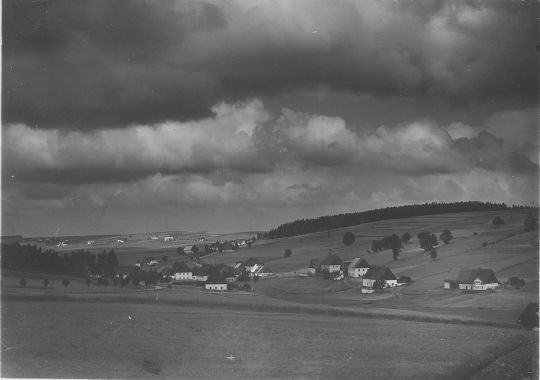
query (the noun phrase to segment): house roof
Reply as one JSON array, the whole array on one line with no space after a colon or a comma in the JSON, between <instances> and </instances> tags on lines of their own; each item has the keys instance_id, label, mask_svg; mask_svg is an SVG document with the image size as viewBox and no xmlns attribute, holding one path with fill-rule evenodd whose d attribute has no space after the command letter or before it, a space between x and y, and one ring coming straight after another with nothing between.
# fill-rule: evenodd
<instances>
[{"instance_id":1,"label":"house roof","mask_svg":"<svg viewBox=\"0 0 540 380\"><path fill-rule=\"evenodd\" d=\"M395 276L389 268L384 266L371 266L364 276L364 279L379 280L397 280Z\"/></svg>"},{"instance_id":2,"label":"house roof","mask_svg":"<svg viewBox=\"0 0 540 380\"><path fill-rule=\"evenodd\" d=\"M188 273L193 271L187 266L187 265L185 262L181 262L176 265L175 272L176 273Z\"/></svg>"},{"instance_id":3,"label":"house roof","mask_svg":"<svg viewBox=\"0 0 540 380\"><path fill-rule=\"evenodd\" d=\"M337 255L334 254L326 256L321 263L321 265L339 265L343 262L342 261Z\"/></svg>"},{"instance_id":4,"label":"house roof","mask_svg":"<svg viewBox=\"0 0 540 380\"><path fill-rule=\"evenodd\" d=\"M499 283L492 269L485 269L479 268L477 269L461 269L457 277L457 280L459 283L472 284L476 278L480 279L484 283Z\"/></svg>"},{"instance_id":5,"label":"house roof","mask_svg":"<svg viewBox=\"0 0 540 380\"><path fill-rule=\"evenodd\" d=\"M358 258L354 258L356 259L353 259L349 267L350 268L370 268L370 266L365 259Z\"/></svg>"},{"instance_id":6,"label":"house roof","mask_svg":"<svg viewBox=\"0 0 540 380\"><path fill-rule=\"evenodd\" d=\"M245 260L244 265L247 266L252 266L256 264L264 264L261 261L256 258L252 257L250 257L246 262Z\"/></svg>"}]
</instances>

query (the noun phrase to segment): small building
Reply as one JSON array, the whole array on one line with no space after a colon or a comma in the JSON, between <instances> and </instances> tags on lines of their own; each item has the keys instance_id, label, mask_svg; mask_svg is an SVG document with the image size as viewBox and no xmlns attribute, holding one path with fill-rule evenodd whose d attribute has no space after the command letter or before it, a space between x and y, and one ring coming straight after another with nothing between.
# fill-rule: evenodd
<instances>
[{"instance_id":1,"label":"small building","mask_svg":"<svg viewBox=\"0 0 540 380\"><path fill-rule=\"evenodd\" d=\"M444 289L450 289L471 290L476 291L492 289L495 289L500 285L492 269L485 269L480 268L476 269L461 269L455 280L444 280Z\"/></svg>"},{"instance_id":2,"label":"small building","mask_svg":"<svg viewBox=\"0 0 540 380\"><path fill-rule=\"evenodd\" d=\"M348 276L357 278L358 277L364 276L370 268L370 266L365 259L358 258L354 258L348 268Z\"/></svg>"},{"instance_id":3,"label":"small building","mask_svg":"<svg viewBox=\"0 0 540 380\"><path fill-rule=\"evenodd\" d=\"M342 261L337 255L333 254L327 256L327 257L323 259L320 265L320 270L322 271L326 270L330 273L338 272L341 271L341 265Z\"/></svg>"},{"instance_id":4,"label":"small building","mask_svg":"<svg viewBox=\"0 0 540 380\"><path fill-rule=\"evenodd\" d=\"M238 276L229 276L231 277L226 277L225 280L227 283L234 283L236 281L237 277Z\"/></svg>"},{"instance_id":5,"label":"small building","mask_svg":"<svg viewBox=\"0 0 540 380\"><path fill-rule=\"evenodd\" d=\"M378 288L382 288L393 287L397 286L397 279L390 269L385 266L371 266L368 270L363 277L363 287L370 289Z\"/></svg>"},{"instance_id":6,"label":"small building","mask_svg":"<svg viewBox=\"0 0 540 380\"><path fill-rule=\"evenodd\" d=\"M164 238L163 236L163 241L166 242L170 242L174 241L174 237L170 236L165 236Z\"/></svg>"},{"instance_id":7,"label":"small building","mask_svg":"<svg viewBox=\"0 0 540 380\"><path fill-rule=\"evenodd\" d=\"M227 284L225 283L206 283L205 285L205 289L208 290L226 291L227 289Z\"/></svg>"}]
</instances>

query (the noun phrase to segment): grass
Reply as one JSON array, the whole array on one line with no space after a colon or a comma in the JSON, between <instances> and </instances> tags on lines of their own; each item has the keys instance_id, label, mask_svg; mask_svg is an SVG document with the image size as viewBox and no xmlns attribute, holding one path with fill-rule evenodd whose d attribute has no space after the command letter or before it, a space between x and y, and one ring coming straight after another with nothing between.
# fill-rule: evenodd
<instances>
[{"instance_id":1,"label":"grass","mask_svg":"<svg viewBox=\"0 0 540 380\"><path fill-rule=\"evenodd\" d=\"M191 306L178 307L163 305L158 308L145 304L57 302L22 302L4 301L2 312L2 377L143 378L218 378L222 379L299 378L356 378L361 374L367 378L393 378L397 376L407 379L455 378L454 374L477 370L515 346L517 342L534 340L534 336L526 331L476 326L422 323L399 320L383 320L371 318L345 318L337 316L250 312L222 309L201 309Z\"/></svg>"}]
</instances>

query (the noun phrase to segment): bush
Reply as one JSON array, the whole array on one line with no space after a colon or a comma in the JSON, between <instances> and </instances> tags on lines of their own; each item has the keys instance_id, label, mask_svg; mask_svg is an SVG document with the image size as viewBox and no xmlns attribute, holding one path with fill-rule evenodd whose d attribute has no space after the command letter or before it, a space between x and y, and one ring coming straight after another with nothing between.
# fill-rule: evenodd
<instances>
[{"instance_id":1,"label":"bush","mask_svg":"<svg viewBox=\"0 0 540 380\"><path fill-rule=\"evenodd\" d=\"M47 279L44 279L43 282L44 287L47 288L48 288L48 287L50 283L51 282Z\"/></svg>"},{"instance_id":2,"label":"bush","mask_svg":"<svg viewBox=\"0 0 540 380\"><path fill-rule=\"evenodd\" d=\"M504 224L504 220L501 217L497 216L492 220L492 224L497 228Z\"/></svg>"},{"instance_id":3,"label":"bush","mask_svg":"<svg viewBox=\"0 0 540 380\"><path fill-rule=\"evenodd\" d=\"M524 280L514 276L514 277L509 278L508 282L506 283L512 286L517 287L519 288L524 286L525 285L525 281Z\"/></svg>"},{"instance_id":4,"label":"bush","mask_svg":"<svg viewBox=\"0 0 540 380\"><path fill-rule=\"evenodd\" d=\"M409 276L405 276L403 275L399 277L398 282L398 283L402 283L409 284L413 281L412 280Z\"/></svg>"},{"instance_id":5,"label":"bush","mask_svg":"<svg viewBox=\"0 0 540 380\"><path fill-rule=\"evenodd\" d=\"M21 278L19 282L22 287L26 287L27 283L27 281L23 278Z\"/></svg>"},{"instance_id":6,"label":"bush","mask_svg":"<svg viewBox=\"0 0 540 380\"><path fill-rule=\"evenodd\" d=\"M284 255L284 257L290 257L292 254L292 250L290 249L286 249Z\"/></svg>"},{"instance_id":7,"label":"bush","mask_svg":"<svg viewBox=\"0 0 540 380\"><path fill-rule=\"evenodd\" d=\"M345 246L349 246L355 243L355 237L353 233L349 231L345 233L343 237L343 243Z\"/></svg>"},{"instance_id":8,"label":"bush","mask_svg":"<svg viewBox=\"0 0 540 380\"><path fill-rule=\"evenodd\" d=\"M482 242L482 247L485 247L489 244L487 242Z\"/></svg>"},{"instance_id":9,"label":"bush","mask_svg":"<svg viewBox=\"0 0 540 380\"><path fill-rule=\"evenodd\" d=\"M403 243L407 243L411 238L412 237L410 233L408 232L406 232L402 235L401 240Z\"/></svg>"}]
</instances>

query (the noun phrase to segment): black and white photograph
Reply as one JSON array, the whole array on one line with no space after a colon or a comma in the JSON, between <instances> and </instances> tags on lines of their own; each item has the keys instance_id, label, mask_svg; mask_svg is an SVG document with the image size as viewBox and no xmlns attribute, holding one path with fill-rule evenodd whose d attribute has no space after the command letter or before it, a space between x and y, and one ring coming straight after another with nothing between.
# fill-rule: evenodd
<instances>
[{"instance_id":1,"label":"black and white photograph","mask_svg":"<svg viewBox=\"0 0 540 380\"><path fill-rule=\"evenodd\" d=\"M0 378L139 379L407 379L539 380L539 115L540 1L530 0L2 0L1 121Z\"/></svg>"}]
</instances>

